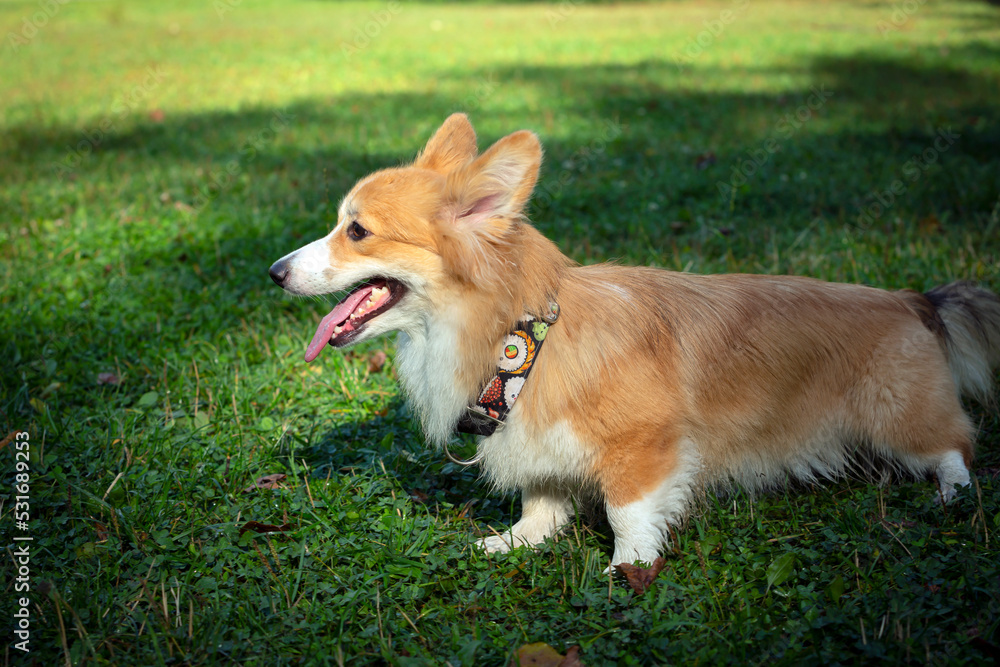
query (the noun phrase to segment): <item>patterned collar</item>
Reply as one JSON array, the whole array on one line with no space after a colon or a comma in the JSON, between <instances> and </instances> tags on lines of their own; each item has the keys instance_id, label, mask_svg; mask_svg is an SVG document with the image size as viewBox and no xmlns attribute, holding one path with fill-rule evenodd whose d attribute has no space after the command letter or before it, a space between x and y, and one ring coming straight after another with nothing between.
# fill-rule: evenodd
<instances>
[{"instance_id":1,"label":"patterned collar","mask_svg":"<svg viewBox=\"0 0 1000 667\"><path fill-rule=\"evenodd\" d=\"M546 337L549 326L555 322L559 315L559 305L553 301L549 303L549 311L541 317L526 315L517 324L513 332L506 336L498 363L497 372L486 384L475 404L468 407L456 426L456 431L484 436L492 435L502 424L520 393Z\"/></svg>"}]
</instances>

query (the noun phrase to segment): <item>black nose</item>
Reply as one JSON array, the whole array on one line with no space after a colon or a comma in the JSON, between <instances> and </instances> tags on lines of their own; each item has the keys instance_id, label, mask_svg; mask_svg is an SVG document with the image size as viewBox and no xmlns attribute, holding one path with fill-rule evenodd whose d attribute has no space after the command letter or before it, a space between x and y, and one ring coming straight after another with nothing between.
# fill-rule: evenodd
<instances>
[{"instance_id":1,"label":"black nose","mask_svg":"<svg viewBox=\"0 0 1000 667\"><path fill-rule=\"evenodd\" d=\"M272 265L269 270L269 274L271 278L278 286L283 287L286 281L289 272L289 268L285 262L279 260Z\"/></svg>"}]
</instances>

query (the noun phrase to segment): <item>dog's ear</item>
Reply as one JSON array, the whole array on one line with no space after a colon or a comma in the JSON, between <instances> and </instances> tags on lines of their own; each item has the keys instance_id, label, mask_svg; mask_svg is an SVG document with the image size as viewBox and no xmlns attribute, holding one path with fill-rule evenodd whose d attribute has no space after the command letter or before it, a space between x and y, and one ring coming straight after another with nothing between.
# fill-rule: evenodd
<instances>
[{"instance_id":1,"label":"dog's ear","mask_svg":"<svg viewBox=\"0 0 1000 667\"><path fill-rule=\"evenodd\" d=\"M520 131L503 138L474 160L448 174L441 220L439 250L447 268L454 275L471 282L499 282L511 263L519 261L509 256L518 235L513 233L537 180L542 157L541 145L536 135L528 131Z\"/></svg>"},{"instance_id":2,"label":"dog's ear","mask_svg":"<svg viewBox=\"0 0 1000 667\"><path fill-rule=\"evenodd\" d=\"M520 216L537 182L542 158L542 149L538 137L532 132L524 130L507 136L497 142L472 162L451 172L448 176L446 199L451 207L456 225L467 228L479 227L489 219L514 219Z\"/></svg>"},{"instance_id":3,"label":"dog's ear","mask_svg":"<svg viewBox=\"0 0 1000 667\"><path fill-rule=\"evenodd\" d=\"M455 113L448 117L427 144L415 161L413 166L432 170L445 175L458 167L467 163L478 154L476 134L470 121L464 113Z\"/></svg>"}]
</instances>

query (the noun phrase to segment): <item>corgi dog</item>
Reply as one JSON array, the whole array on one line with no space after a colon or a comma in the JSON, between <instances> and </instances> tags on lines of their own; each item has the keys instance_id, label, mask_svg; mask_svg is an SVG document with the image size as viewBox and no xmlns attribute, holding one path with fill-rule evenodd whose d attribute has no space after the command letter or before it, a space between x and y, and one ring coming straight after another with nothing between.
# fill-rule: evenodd
<instances>
[{"instance_id":1,"label":"corgi dog","mask_svg":"<svg viewBox=\"0 0 1000 667\"><path fill-rule=\"evenodd\" d=\"M512 133L479 154L474 130L465 114L451 115L410 165L381 170L360 180L340 202L336 226L327 235L279 259L269 270L274 282L294 295L347 294L321 321L304 354L312 362L328 345L339 348L397 331L396 371L429 442L443 448L469 414L492 422L479 441L475 460L497 488L522 493L522 516L510 529L479 541L490 553L542 542L570 520L576 497L599 498L615 535L612 563L653 562L701 489L738 484L752 491L795 480L834 478L848 471L859 455L874 455L915 476L935 475L939 500L948 502L957 487L970 484L975 428L959 401L966 394L989 403L1000 358L1000 297L966 282L957 282L922 293L831 283L803 277L755 275L700 275L608 264L577 266L529 223L523 214L539 175L543 148L530 130ZM531 354L530 374L500 382L505 361ZM503 412L481 407L506 391ZM538 335L517 338L527 321Z\"/></svg>"}]
</instances>

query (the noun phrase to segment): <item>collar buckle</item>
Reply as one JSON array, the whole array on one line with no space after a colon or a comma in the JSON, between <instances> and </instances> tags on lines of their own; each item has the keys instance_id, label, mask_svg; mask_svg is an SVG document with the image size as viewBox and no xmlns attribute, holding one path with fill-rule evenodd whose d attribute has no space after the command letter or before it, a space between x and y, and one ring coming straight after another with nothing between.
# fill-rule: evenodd
<instances>
[{"instance_id":1,"label":"collar buckle","mask_svg":"<svg viewBox=\"0 0 1000 667\"><path fill-rule=\"evenodd\" d=\"M554 301L550 301L548 305L548 311L539 317L548 324L554 324L558 318L560 312L558 303Z\"/></svg>"}]
</instances>

